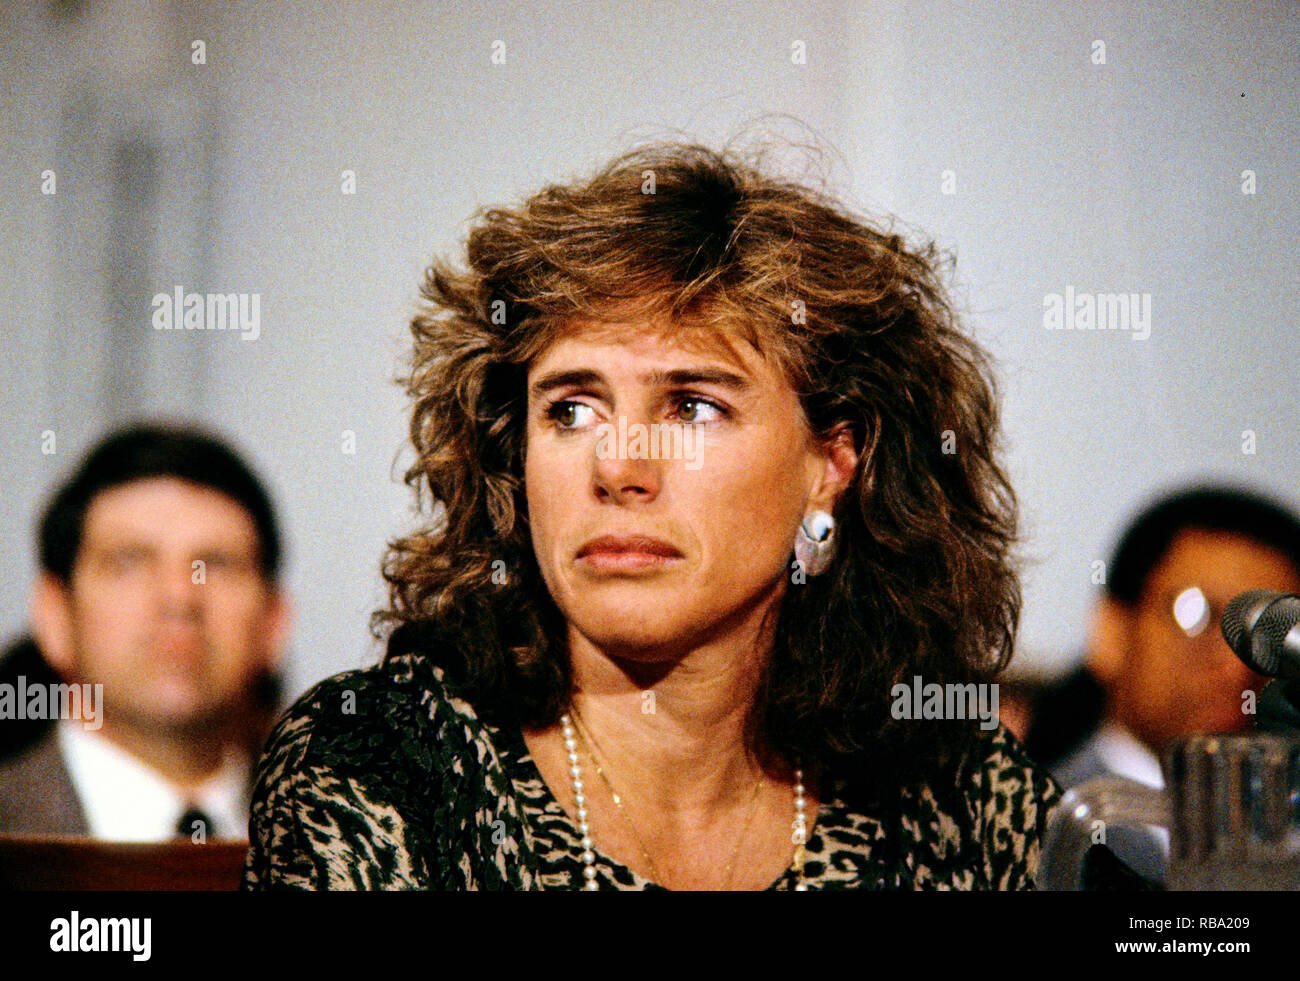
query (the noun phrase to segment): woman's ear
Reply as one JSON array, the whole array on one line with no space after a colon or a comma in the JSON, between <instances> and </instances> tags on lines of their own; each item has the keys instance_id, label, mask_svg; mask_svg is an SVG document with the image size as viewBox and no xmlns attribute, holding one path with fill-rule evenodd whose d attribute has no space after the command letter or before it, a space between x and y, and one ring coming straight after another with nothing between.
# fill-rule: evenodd
<instances>
[{"instance_id":1,"label":"woman's ear","mask_svg":"<svg viewBox=\"0 0 1300 981\"><path fill-rule=\"evenodd\" d=\"M1121 671L1127 650L1130 621L1129 609L1112 598L1103 597L1094 608L1088 636L1087 667L1103 686L1108 687L1115 681Z\"/></svg>"},{"instance_id":2,"label":"woman's ear","mask_svg":"<svg viewBox=\"0 0 1300 981\"><path fill-rule=\"evenodd\" d=\"M836 502L851 483L858 466L859 456L852 428L844 422L828 436L820 441L819 470L809 497L809 508L833 513Z\"/></svg>"}]
</instances>

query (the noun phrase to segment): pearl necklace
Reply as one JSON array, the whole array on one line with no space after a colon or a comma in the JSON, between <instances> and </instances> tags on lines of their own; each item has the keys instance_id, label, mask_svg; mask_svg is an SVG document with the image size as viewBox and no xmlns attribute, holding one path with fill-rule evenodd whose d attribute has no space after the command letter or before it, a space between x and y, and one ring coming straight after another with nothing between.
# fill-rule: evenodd
<instances>
[{"instance_id":1,"label":"pearl necklace","mask_svg":"<svg viewBox=\"0 0 1300 981\"><path fill-rule=\"evenodd\" d=\"M560 718L581 837L584 884L582 888L587 891L596 891L600 888L596 880L597 874L585 796L577 752L577 741L570 716L565 712ZM806 801L802 768L795 768L794 807L791 841L794 846L792 866L797 878L795 891L808 891L804 875L805 843L807 836ZM601 773L616 803L621 807L621 802L606 777ZM653 867L642 843L642 850L651 868Z\"/></svg>"},{"instance_id":2,"label":"pearl necklace","mask_svg":"<svg viewBox=\"0 0 1300 981\"><path fill-rule=\"evenodd\" d=\"M572 718L581 741L586 744L587 753L598 775L607 787L614 802L635 837L653 881L662 882L661 877L630 815L626 812L621 798L606 775L601 764L603 753L575 707ZM734 872L734 866L749 827L757 810L763 781L761 775L755 784L751 809L737 839L729 861L725 869L726 877L722 889L726 890L730 888Z\"/></svg>"}]
</instances>

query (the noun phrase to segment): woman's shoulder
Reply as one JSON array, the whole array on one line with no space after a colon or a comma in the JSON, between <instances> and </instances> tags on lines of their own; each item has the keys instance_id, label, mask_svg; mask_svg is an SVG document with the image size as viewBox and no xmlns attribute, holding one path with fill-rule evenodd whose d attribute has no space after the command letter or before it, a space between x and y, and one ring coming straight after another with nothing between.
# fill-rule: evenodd
<instances>
[{"instance_id":1,"label":"woman's shoulder","mask_svg":"<svg viewBox=\"0 0 1300 981\"><path fill-rule=\"evenodd\" d=\"M979 730L968 751L954 767L951 779L937 780L906 790L903 823L919 884L942 887L946 882L954 887L1004 889L1032 888L1049 813L1059 800L1062 792L1049 773L1030 758L1012 733L999 723L993 730Z\"/></svg>"},{"instance_id":2,"label":"woman's shoulder","mask_svg":"<svg viewBox=\"0 0 1300 981\"><path fill-rule=\"evenodd\" d=\"M1021 743L1005 725L1000 723L990 731L981 730L976 747L968 756L963 770L969 787L978 791L986 810L998 815L1006 815L1018 808L1045 804L1050 809L1061 797L1061 789L1047 770L1029 757Z\"/></svg>"},{"instance_id":3,"label":"woman's shoulder","mask_svg":"<svg viewBox=\"0 0 1300 981\"><path fill-rule=\"evenodd\" d=\"M345 770L372 774L388 768L396 758L409 761L410 754L430 749L430 735L451 725L472 734L483 726L476 711L456 690L440 667L416 655L393 656L371 667L346 671L318 682L301 695L280 718L269 739L264 764L278 756L298 764L313 762Z\"/></svg>"},{"instance_id":4,"label":"woman's shoulder","mask_svg":"<svg viewBox=\"0 0 1300 981\"><path fill-rule=\"evenodd\" d=\"M447 683L443 670L416 656L403 656L324 679L302 695L278 721L259 765L250 818L251 846L244 879L246 888L373 888L396 889L442 887L459 880L455 856L464 852L473 829L465 813L467 797L483 808L499 805L507 783L490 763L491 745L476 711Z\"/></svg>"}]
</instances>

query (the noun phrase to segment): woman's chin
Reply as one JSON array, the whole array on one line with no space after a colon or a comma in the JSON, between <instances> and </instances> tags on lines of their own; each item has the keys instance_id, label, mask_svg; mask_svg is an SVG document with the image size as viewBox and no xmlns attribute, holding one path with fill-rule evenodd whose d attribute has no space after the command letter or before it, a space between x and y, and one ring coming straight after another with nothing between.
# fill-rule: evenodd
<instances>
[{"instance_id":1,"label":"woman's chin","mask_svg":"<svg viewBox=\"0 0 1300 981\"><path fill-rule=\"evenodd\" d=\"M698 644L700 633L697 623L675 620L646 620L643 610L613 610L587 618L583 617L572 621L575 627L591 645L610 657L646 663L667 662L677 660Z\"/></svg>"}]
</instances>

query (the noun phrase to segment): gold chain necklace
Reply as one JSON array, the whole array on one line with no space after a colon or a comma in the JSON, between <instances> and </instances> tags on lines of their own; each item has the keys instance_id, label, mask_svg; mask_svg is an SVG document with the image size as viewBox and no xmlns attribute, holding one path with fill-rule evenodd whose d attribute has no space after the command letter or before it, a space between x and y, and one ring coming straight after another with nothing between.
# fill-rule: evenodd
<instances>
[{"instance_id":1,"label":"gold chain necklace","mask_svg":"<svg viewBox=\"0 0 1300 981\"><path fill-rule=\"evenodd\" d=\"M622 799L605 773L597 754L604 756L585 722L577 711L576 706L571 706L578 730L594 767L609 791L614 802L631 829L654 880L662 884L662 879L630 814L625 810ZM593 861L589 828L586 818L585 798L577 764L576 745L566 715L561 717L583 838L583 857L588 890L595 887ZM802 772L799 768L796 772L796 814L792 839L796 844L794 865L798 879L797 890L802 891L807 889L803 876L803 843L806 833ZM757 810L763 779L760 772L750 810L725 870L726 876L723 889L729 889L733 878L735 861Z\"/></svg>"},{"instance_id":2,"label":"gold chain necklace","mask_svg":"<svg viewBox=\"0 0 1300 981\"><path fill-rule=\"evenodd\" d=\"M617 793L594 754L595 742L575 708L574 713L574 718L583 741L587 744L588 754L598 774L604 782L621 814L627 822L640 848L644 859L655 881L661 881L658 871L634 823L623 807L621 796Z\"/></svg>"}]
</instances>

